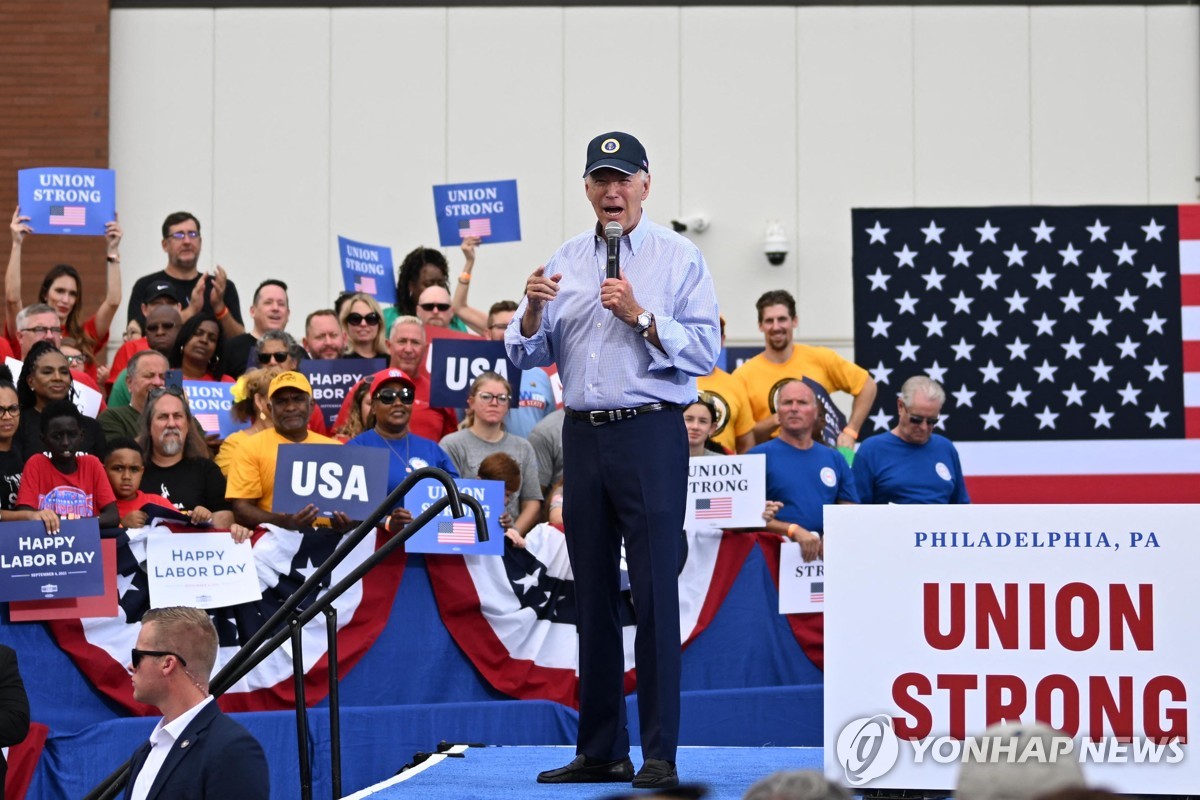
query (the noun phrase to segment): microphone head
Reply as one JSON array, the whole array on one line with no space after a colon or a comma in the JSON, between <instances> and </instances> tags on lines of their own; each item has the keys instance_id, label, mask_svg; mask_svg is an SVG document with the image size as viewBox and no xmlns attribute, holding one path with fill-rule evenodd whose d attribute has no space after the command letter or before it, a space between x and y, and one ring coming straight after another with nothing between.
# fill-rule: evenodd
<instances>
[{"instance_id":1,"label":"microphone head","mask_svg":"<svg viewBox=\"0 0 1200 800\"><path fill-rule=\"evenodd\" d=\"M620 223L616 221L610 221L604 226L604 231L606 238L620 238L623 234L623 229Z\"/></svg>"}]
</instances>

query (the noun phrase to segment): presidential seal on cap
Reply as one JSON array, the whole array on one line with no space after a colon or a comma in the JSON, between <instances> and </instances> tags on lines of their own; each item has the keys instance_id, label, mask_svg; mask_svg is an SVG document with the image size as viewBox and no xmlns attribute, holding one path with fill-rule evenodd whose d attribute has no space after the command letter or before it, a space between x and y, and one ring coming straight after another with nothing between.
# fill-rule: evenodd
<instances>
[{"instance_id":1,"label":"presidential seal on cap","mask_svg":"<svg viewBox=\"0 0 1200 800\"><path fill-rule=\"evenodd\" d=\"M373 375L369 393L373 397L383 385L391 381L398 381L404 384L415 392L416 387L414 382L404 371L394 368L390 368L379 371Z\"/></svg>"},{"instance_id":2,"label":"presidential seal on cap","mask_svg":"<svg viewBox=\"0 0 1200 800\"><path fill-rule=\"evenodd\" d=\"M312 387L308 380L303 374L293 371L285 371L276 376L270 383L268 393L268 397L272 397L276 392L282 389L291 388L297 389L307 394L312 395Z\"/></svg>"},{"instance_id":3,"label":"presidential seal on cap","mask_svg":"<svg viewBox=\"0 0 1200 800\"><path fill-rule=\"evenodd\" d=\"M649 172L648 161L644 147L634 136L621 132L610 132L599 135L590 141L587 150L587 157L584 177L601 168L611 168L627 174L633 174L641 170Z\"/></svg>"}]
</instances>

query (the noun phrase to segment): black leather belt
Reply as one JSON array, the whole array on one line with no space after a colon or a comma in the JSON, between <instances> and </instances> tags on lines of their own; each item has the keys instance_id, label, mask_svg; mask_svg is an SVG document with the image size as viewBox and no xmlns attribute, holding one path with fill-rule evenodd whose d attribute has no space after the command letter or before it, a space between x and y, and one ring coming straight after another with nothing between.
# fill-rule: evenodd
<instances>
[{"instance_id":1,"label":"black leather belt","mask_svg":"<svg viewBox=\"0 0 1200 800\"><path fill-rule=\"evenodd\" d=\"M594 426L598 426L609 423L633 418L639 415L668 410L677 410L681 407L677 404L662 402L656 402L632 408L627 408L607 410L579 411L564 406L565 415L571 418L588 421Z\"/></svg>"}]
</instances>

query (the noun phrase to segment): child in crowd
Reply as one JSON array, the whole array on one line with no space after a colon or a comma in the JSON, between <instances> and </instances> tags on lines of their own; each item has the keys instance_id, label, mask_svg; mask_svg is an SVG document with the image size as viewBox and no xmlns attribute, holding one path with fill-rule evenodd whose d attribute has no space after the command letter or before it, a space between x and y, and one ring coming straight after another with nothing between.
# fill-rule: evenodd
<instances>
[{"instance_id":1,"label":"child in crowd","mask_svg":"<svg viewBox=\"0 0 1200 800\"><path fill-rule=\"evenodd\" d=\"M147 493L139 489L144 472L143 455L137 442L131 438L123 437L109 443L104 460L104 468L116 498L120 524L127 528L142 528L148 521L148 514L142 510L145 505L152 504L176 511L174 505L162 495ZM211 512L202 506L192 511L192 522L203 523L211 520Z\"/></svg>"},{"instance_id":2,"label":"child in crowd","mask_svg":"<svg viewBox=\"0 0 1200 800\"><path fill-rule=\"evenodd\" d=\"M82 414L70 400L58 400L50 403L43 409L40 422L43 443L48 454L36 453L28 459L17 499L17 510L36 511L51 510L60 519L98 518L100 528L115 528L119 522L116 500L101 463L95 456L80 452L83 440ZM57 532L57 522L53 531L48 519L35 514L30 516L43 518L50 533Z\"/></svg>"},{"instance_id":3,"label":"child in crowd","mask_svg":"<svg viewBox=\"0 0 1200 800\"><path fill-rule=\"evenodd\" d=\"M477 476L482 480L494 480L503 482L505 487L504 496L506 507L521 488L521 472L518 463L506 453L494 453L481 460ZM505 531L505 535L516 547L524 549L526 545L525 537L514 527L510 513L506 509L498 521Z\"/></svg>"}]
</instances>

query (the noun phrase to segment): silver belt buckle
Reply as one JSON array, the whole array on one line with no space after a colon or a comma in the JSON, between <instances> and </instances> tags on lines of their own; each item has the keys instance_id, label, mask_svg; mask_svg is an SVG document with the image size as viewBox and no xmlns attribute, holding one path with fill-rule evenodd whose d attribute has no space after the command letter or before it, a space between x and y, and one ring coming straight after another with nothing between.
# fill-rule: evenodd
<instances>
[{"instance_id":1,"label":"silver belt buckle","mask_svg":"<svg viewBox=\"0 0 1200 800\"><path fill-rule=\"evenodd\" d=\"M589 421L592 426L599 426L611 421L611 412L603 410L595 410L588 412Z\"/></svg>"}]
</instances>

